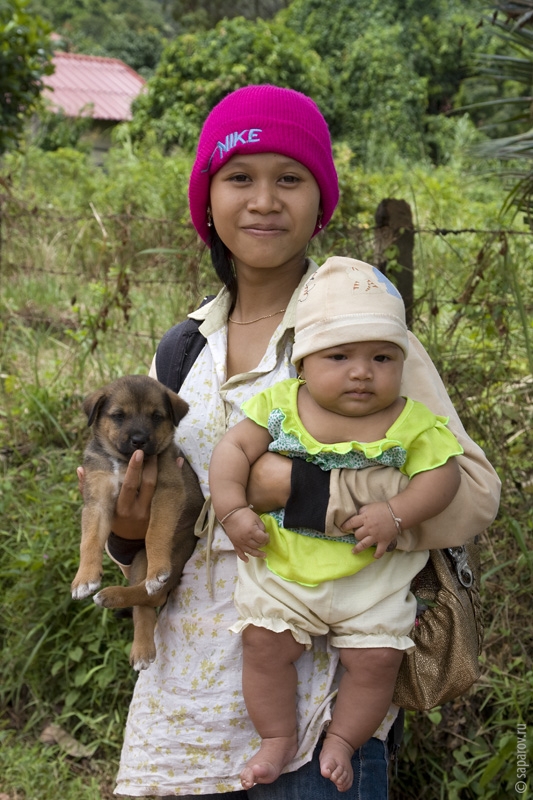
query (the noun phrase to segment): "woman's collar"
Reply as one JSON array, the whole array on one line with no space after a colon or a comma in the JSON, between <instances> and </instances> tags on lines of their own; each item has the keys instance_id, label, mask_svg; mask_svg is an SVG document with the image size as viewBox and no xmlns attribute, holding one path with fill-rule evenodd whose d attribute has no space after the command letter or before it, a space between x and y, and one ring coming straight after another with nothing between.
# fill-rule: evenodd
<instances>
[{"instance_id":1,"label":"woman's collar","mask_svg":"<svg viewBox=\"0 0 533 800\"><path fill-rule=\"evenodd\" d=\"M226 324L231 307L231 299L228 291L224 286L216 296L209 302L189 314L188 318L201 321L200 330L205 337L218 330ZM317 270L318 266L312 259L307 258L307 268L298 286L292 295L281 323L282 327L281 333L290 328L294 328L298 298L305 283L312 274Z\"/></svg>"}]
</instances>

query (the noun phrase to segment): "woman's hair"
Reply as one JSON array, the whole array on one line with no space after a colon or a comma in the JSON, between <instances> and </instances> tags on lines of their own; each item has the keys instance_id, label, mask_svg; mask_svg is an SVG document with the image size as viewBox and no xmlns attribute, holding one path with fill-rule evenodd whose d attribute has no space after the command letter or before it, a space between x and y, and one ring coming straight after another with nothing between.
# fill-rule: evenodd
<instances>
[{"instance_id":1,"label":"woman's hair","mask_svg":"<svg viewBox=\"0 0 533 800\"><path fill-rule=\"evenodd\" d=\"M230 294L232 301L232 305L235 302L237 294L237 284L233 261L226 247L220 238L213 223L211 223L209 229L209 242L211 259L215 272Z\"/></svg>"}]
</instances>

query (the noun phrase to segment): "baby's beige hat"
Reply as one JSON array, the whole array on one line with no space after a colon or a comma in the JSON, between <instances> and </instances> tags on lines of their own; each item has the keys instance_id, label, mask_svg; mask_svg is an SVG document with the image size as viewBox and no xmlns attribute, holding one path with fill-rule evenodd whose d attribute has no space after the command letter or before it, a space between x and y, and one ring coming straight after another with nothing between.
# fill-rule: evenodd
<instances>
[{"instance_id":1,"label":"baby's beige hat","mask_svg":"<svg viewBox=\"0 0 533 800\"><path fill-rule=\"evenodd\" d=\"M296 312L295 337L292 358L292 363L297 364L306 356L324 349L352 342L369 341L386 341L398 345L406 357L408 353L408 339L404 303L396 287L376 268L364 262L344 257L331 257L306 281L299 297Z\"/></svg>"}]
</instances>

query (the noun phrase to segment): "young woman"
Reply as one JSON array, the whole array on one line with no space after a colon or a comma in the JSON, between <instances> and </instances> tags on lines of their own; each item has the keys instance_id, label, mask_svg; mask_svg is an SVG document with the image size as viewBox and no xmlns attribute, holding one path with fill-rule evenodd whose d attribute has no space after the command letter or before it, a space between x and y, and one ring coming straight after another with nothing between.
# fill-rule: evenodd
<instances>
[{"instance_id":1,"label":"young woman","mask_svg":"<svg viewBox=\"0 0 533 800\"><path fill-rule=\"evenodd\" d=\"M201 133L189 188L190 211L195 228L211 249L214 266L224 286L216 299L192 314L207 340L179 392L191 408L178 430L178 442L196 472L208 498L208 470L213 449L225 432L244 417L240 404L262 390L296 374L291 362L295 305L302 286L317 267L306 255L309 240L329 221L338 200L338 184L327 125L316 105L303 94L273 86L248 86L227 96L210 114ZM139 676L130 709L116 790L117 795L199 796L304 800L324 800L338 796L334 783L320 775L318 756L338 685L338 651L320 636L298 661L298 750L280 777L272 785L258 784L246 793L239 790L242 762L256 751L260 740L247 714L241 690L242 655L240 638L227 630L237 621L232 598L237 576L237 558L229 540L211 512L209 528L186 567L182 581L159 616L156 639L157 660ZM405 365L403 393L426 403L436 413L450 417L450 426L466 452L458 458L462 480L458 494L445 513L450 513L454 542L467 539L484 529L496 515L500 482L479 448L466 436L432 363L412 336ZM134 454L117 506L110 551L120 559L125 539L142 539L156 475L153 463L146 465L141 484L142 454ZM345 797L379 800L387 796L387 735L398 710L392 707L373 736L353 757L354 784ZM250 500L261 511L287 505L291 483L291 461L273 453L258 462L252 476Z\"/></svg>"}]
</instances>

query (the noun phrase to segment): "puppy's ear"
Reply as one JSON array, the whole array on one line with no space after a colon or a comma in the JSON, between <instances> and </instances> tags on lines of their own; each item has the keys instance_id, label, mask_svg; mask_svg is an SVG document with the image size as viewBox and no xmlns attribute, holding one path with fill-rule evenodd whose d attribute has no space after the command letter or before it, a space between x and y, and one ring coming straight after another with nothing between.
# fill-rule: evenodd
<instances>
[{"instance_id":1,"label":"puppy's ear","mask_svg":"<svg viewBox=\"0 0 533 800\"><path fill-rule=\"evenodd\" d=\"M166 395L169 411L174 425L177 426L179 422L187 413L189 409L189 404L175 393L167 389Z\"/></svg>"},{"instance_id":2,"label":"puppy's ear","mask_svg":"<svg viewBox=\"0 0 533 800\"><path fill-rule=\"evenodd\" d=\"M88 426L90 427L96 419L107 396L107 394L101 388L88 396L83 403L83 409L88 418Z\"/></svg>"}]
</instances>

